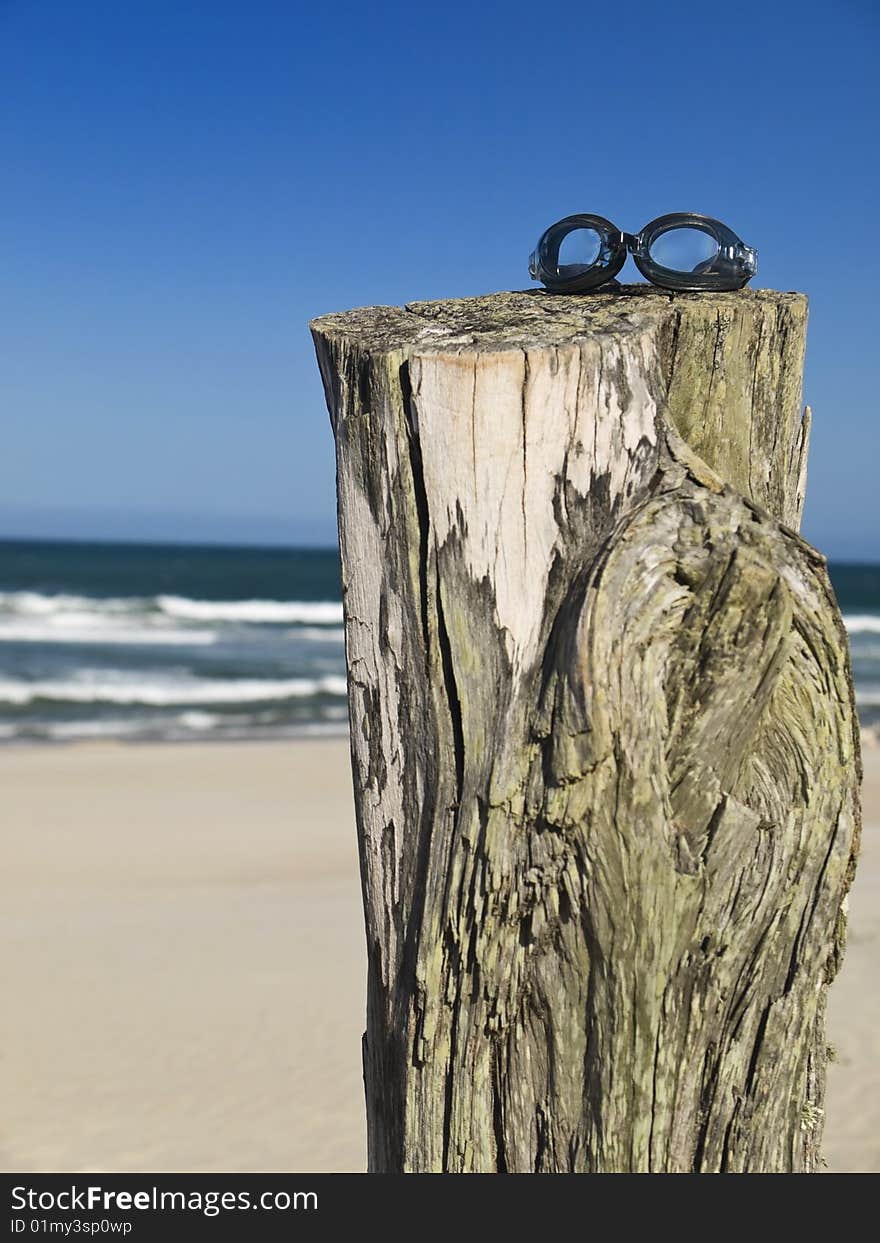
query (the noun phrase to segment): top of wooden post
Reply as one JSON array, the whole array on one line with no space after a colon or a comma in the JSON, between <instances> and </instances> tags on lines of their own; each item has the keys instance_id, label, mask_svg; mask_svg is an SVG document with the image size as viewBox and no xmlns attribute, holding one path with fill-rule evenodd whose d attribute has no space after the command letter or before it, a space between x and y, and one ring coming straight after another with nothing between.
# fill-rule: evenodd
<instances>
[{"instance_id":1,"label":"top of wooden post","mask_svg":"<svg viewBox=\"0 0 880 1243\"><path fill-rule=\"evenodd\" d=\"M801 402L808 301L804 293L746 289L732 292L673 293L643 284L589 294L559 295L540 290L501 293L469 298L408 303L405 307L375 306L322 316L311 323L320 358L328 353L374 360L385 355L390 368L430 358L448 373L520 353L531 376L552 375L563 351L598 352L597 367L633 366L627 383L646 385L652 400L689 446L720 478L797 530L803 505L810 415ZM337 406L328 390L329 408Z\"/></svg>"},{"instance_id":2,"label":"top of wooden post","mask_svg":"<svg viewBox=\"0 0 880 1243\"><path fill-rule=\"evenodd\" d=\"M370 306L326 315L313 320L312 329L323 337L354 336L370 351L417 345L421 348L462 346L483 351L557 344L573 338L610 332L623 333L676 317L707 321L732 321L742 314L790 316L799 325L806 322L807 298L803 293L759 289L728 292L674 293L640 283L605 292L559 296L542 289L505 292L465 298L413 302L398 306Z\"/></svg>"}]
</instances>

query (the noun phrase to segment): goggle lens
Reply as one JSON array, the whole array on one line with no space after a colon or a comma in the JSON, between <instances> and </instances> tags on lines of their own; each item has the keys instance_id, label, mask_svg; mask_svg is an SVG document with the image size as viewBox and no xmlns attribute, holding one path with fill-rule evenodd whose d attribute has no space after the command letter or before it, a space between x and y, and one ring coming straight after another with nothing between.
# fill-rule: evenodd
<instances>
[{"instance_id":1,"label":"goggle lens","mask_svg":"<svg viewBox=\"0 0 880 1243\"><path fill-rule=\"evenodd\" d=\"M596 229L577 227L566 233L560 242L555 264L559 278L566 279L576 277L593 267L599 258L602 248L602 240Z\"/></svg>"},{"instance_id":2,"label":"goggle lens","mask_svg":"<svg viewBox=\"0 0 880 1243\"><path fill-rule=\"evenodd\" d=\"M703 273L710 270L719 253L719 244L715 237L703 230L691 227L683 226L666 230L655 238L649 247L649 254L652 261L662 267L674 271L684 273Z\"/></svg>"}]
</instances>

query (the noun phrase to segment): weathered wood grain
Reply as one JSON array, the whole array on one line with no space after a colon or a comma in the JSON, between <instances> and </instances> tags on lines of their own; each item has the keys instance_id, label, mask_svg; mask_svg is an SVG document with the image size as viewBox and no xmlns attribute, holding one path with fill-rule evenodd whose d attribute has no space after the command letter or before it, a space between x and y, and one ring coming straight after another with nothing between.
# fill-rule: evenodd
<instances>
[{"instance_id":1,"label":"weathered wood grain","mask_svg":"<svg viewBox=\"0 0 880 1243\"><path fill-rule=\"evenodd\" d=\"M843 905L857 850L859 757L846 640L821 556L799 538L809 425L799 406L807 304L802 296L764 291L674 296L635 286L615 294L569 297L530 293L356 311L316 320L313 331L335 434L354 779L369 955L368 1010L364 1057L371 1170L534 1171L814 1170L823 1119L825 995L843 950Z\"/></svg>"}]
</instances>

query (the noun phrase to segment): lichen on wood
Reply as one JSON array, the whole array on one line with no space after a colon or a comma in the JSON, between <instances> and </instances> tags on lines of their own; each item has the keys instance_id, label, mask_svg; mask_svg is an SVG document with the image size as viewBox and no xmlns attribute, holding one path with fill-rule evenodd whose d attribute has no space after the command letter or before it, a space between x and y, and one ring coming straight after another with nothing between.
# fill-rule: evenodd
<instances>
[{"instance_id":1,"label":"lichen on wood","mask_svg":"<svg viewBox=\"0 0 880 1243\"><path fill-rule=\"evenodd\" d=\"M822 557L796 534L804 497L809 422L799 406L807 306L803 296L766 291L674 296L637 287L574 298L524 293L355 311L318 319L312 327L336 440L353 770L368 945L368 1011L364 1050L370 1169L378 1171L713 1171L814 1170L820 1158L825 1060L824 1001L843 949L843 909L857 851L859 756L846 641Z\"/></svg>"}]
</instances>

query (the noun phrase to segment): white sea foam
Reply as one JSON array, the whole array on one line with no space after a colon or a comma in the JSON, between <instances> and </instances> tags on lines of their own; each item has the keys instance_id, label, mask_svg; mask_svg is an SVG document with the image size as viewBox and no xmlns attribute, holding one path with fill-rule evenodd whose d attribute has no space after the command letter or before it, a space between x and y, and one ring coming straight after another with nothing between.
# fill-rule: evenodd
<instances>
[{"instance_id":1,"label":"white sea foam","mask_svg":"<svg viewBox=\"0 0 880 1243\"><path fill-rule=\"evenodd\" d=\"M81 670L67 680L29 680L9 679L0 681L0 703L24 706L39 701L63 703L164 706L233 704L308 698L319 695L344 696L347 690L345 677L331 676L318 678L264 679L203 679L182 675L177 677L114 673L104 670Z\"/></svg>"},{"instance_id":2,"label":"white sea foam","mask_svg":"<svg viewBox=\"0 0 880 1243\"><path fill-rule=\"evenodd\" d=\"M284 636L308 641L323 642L343 643L345 639L345 632L343 628L315 627L304 626L299 628L286 631Z\"/></svg>"},{"instance_id":3,"label":"white sea foam","mask_svg":"<svg viewBox=\"0 0 880 1243\"><path fill-rule=\"evenodd\" d=\"M59 742L91 741L115 739L130 741L149 739L173 741L196 737L203 739L213 734L222 738L238 738L276 736L345 736L346 724L343 717L289 725L279 728L276 722L261 723L261 714L233 718L191 710L170 716L142 717L130 719L82 719L54 722L23 722L19 725L0 724L0 745L4 742L49 740Z\"/></svg>"},{"instance_id":4,"label":"white sea foam","mask_svg":"<svg viewBox=\"0 0 880 1243\"><path fill-rule=\"evenodd\" d=\"M867 707L876 707L880 706L880 688L872 687L860 689L857 687L855 693L855 700L857 705Z\"/></svg>"},{"instance_id":5,"label":"white sea foam","mask_svg":"<svg viewBox=\"0 0 880 1243\"><path fill-rule=\"evenodd\" d=\"M82 739L118 738L135 736L143 732L143 724L138 721L78 720L53 723L35 727L30 725L18 730L18 737L32 735L47 737L60 741L68 741Z\"/></svg>"},{"instance_id":6,"label":"white sea foam","mask_svg":"<svg viewBox=\"0 0 880 1243\"><path fill-rule=\"evenodd\" d=\"M7 613L20 616L41 617L72 611L90 613L106 613L123 614L142 610L145 602L141 597L118 598L90 597L66 593L46 594L29 591L9 592L0 592L0 613Z\"/></svg>"},{"instance_id":7,"label":"white sea foam","mask_svg":"<svg viewBox=\"0 0 880 1243\"><path fill-rule=\"evenodd\" d=\"M157 596L158 607L166 614L174 618L199 621L226 621L252 623L304 623L319 624L340 623L343 618L342 604L328 601L321 602L268 600L216 601L199 600L170 595Z\"/></svg>"},{"instance_id":8,"label":"white sea foam","mask_svg":"<svg viewBox=\"0 0 880 1243\"><path fill-rule=\"evenodd\" d=\"M14 737L42 737L60 741L86 740L119 738L124 739L181 737L190 732L202 732L213 727L218 718L211 714L191 711L169 718L162 717L129 719L84 719L47 723L27 723L15 730Z\"/></svg>"},{"instance_id":9,"label":"white sea foam","mask_svg":"<svg viewBox=\"0 0 880 1243\"><path fill-rule=\"evenodd\" d=\"M0 616L7 614L20 617L45 617L72 612L90 615L124 615L155 613L183 621L224 621L250 623L302 623L316 625L341 623L343 616L341 603L330 601L289 601L269 599L225 600L204 600L162 593L155 597L92 597L64 593L50 594L28 591L0 592Z\"/></svg>"},{"instance_id":10,"label":"white sea foam","mask_svg":"<svg viewBox=\"0 0 880 1243\"><path fill-rule=\"evenodd\" d=\"M847 630L850 634L863 633L880 633L880 616L867 614L861 614L859 615L844 615L843 620Z\"/></svg>"},{"instance_id":11,"label":"white sea foam","mask_svg":"<svg viewBox=\"0 0 880 1243\"><path fill-rule=\"evenodd\" d=\"M205 646L216 642L217 635L214 629L198 628L174 622L157 611L151 600L137 597L123 598L87 597L62 593L50 595L27 591L0 593L0 642L64 644L107 644L193 646Z\"/></svg>"},{"instance_id":12,"label":"white sea foam","mask_svg":"<svg viewBox=\"0 0 880 1243\"><path fill-rule=\"evenodd\" d=\"M213 728L222 718L216 714L202 711L192 710L181 713L176 720L183 726L188 729L201 731Z\"/></svg>"},{"instance_id":13,"label":"white sea foam","mask_svg":"<svg viewBox=\"0 0 880 1243\"><path fill-rule=\"evenodd\" d=\"M123 645L207 646L217 642L216 630L168 625L162 626L144 624L142 619L133 622L99 615L71 612L27 620L7 620L0 614L0 642Z\"/></svg>"}]
</instances>

